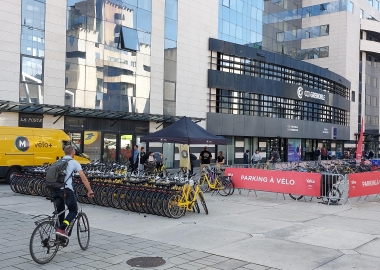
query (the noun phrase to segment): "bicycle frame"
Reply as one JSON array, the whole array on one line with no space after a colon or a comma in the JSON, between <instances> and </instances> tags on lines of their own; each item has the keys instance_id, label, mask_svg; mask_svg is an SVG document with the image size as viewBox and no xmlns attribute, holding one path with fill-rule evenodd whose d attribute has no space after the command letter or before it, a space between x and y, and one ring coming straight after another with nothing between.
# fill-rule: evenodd
<instances>
[{"instance_id":1,"label":"bicycle frame","mask_svg":"<svg viewBox=\"0 0 380 270\"><path fill-rule=\"evenodd\" d=\"M214 178L214 183L211 183L210 179L209 178L207 173L205 173L204 172L203 177L205 177L206 182L207 182L210 189L219 190L224 189L224 187L217 177Z\"/></svg>"}]
</instances>

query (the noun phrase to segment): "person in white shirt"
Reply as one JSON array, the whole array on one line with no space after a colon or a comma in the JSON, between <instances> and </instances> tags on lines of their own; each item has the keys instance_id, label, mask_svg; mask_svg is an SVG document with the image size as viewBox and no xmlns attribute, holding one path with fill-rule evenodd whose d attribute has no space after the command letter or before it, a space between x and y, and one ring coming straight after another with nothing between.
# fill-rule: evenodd
<instances>
[{"instance_id":1,"label":"person in white shirt","mask_svg":"<svg viewBox=\"0 0 380 270\"><path fill-rule=\"evenodd\" d=\"M254 154L252 155L251 160L253 164L253 165L257 165L258 163L262 158L260 154L259 155L259 150L256 150Z\"/></svg>"}]
</instances>

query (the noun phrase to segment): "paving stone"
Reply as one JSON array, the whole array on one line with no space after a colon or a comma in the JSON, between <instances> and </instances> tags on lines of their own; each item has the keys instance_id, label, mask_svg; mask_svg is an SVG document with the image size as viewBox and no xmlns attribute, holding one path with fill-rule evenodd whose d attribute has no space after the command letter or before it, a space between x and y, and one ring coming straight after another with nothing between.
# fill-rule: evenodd
<instances>
[{"instance_id":1,"label":"paving stone","mask_svg":"<svg viewBox=\"0 0 380 270\"><path fill-rule=\"evenodd\" d=\"M179 264L184 264L188 262L189 262L189 260L183 259L177 257L173 257L169 259L170 262L174 264L181 265Z\"/></svg>"},{"instance_id":2,"label":"paving stone","mask_svg":"<svg viewBox=\"0 0 380 270\"><path fill-rule=\"evenodd\" d=\"M228 258L226 257L214 255L210 255L210 256L203 258L211 261L220 262L228 260Z\"/></svg>"},{"instance_id":3,"label":"paving stone","mask_svg":"<svg viewBox=\"0 0 380 270\"><path fill-rule=\"evenodd\" d=\"M92 266L93 268L100 269L105 269L109 266L111 265L111 264L101 261L93 261L93 262L85 264L87 266Z\"/></svg>"},{"instance_id":4,"label":"paving stone","mask_svg":"<svg viewBox=\"0 0 380 270\"><path fill-rule=\"evenodd\" d=\"M270 269L269 267L255 264L248 264L246 266L245 264L242 268L244 269L257 270L265 270Z\"/></svg>"},{"instance_id":5,"label":"paving stone","mask_svg":"<svg viewBox=\"0 0 380 270\"><path fill-rule=\"evenodd\" d=\"M215 268L226 270L235 269L242 266L249 264L246 262L241 261L232 259L228 259L228 260L220 262L212 266Z\"/></svg>"}]
</instances>

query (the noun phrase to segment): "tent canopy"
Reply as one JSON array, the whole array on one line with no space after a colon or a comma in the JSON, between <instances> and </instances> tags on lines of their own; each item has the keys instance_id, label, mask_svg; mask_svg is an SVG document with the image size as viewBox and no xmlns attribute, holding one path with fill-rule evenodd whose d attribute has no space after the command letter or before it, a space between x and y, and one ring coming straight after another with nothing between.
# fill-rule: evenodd
<instances>
[{"instance_id":1,"label":"tent canopy","mask_svg":"<svg viewBox=\"0 0 380 270\"><path fill-rule=\"evenodd\" d=\"M155 142L170 143L193 144L208 144L225 145L227 144L227 140L214 135L204 129L186 117L184 117L169 126L163 129L151 134L141 138L140 142Z\"/></svg>"}]
</instances>

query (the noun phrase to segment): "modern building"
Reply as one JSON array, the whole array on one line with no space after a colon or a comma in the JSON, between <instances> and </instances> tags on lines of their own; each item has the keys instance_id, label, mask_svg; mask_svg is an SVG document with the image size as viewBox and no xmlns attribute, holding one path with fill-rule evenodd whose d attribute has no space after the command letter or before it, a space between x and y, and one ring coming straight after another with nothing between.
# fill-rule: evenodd
<instances>
[{"instance_id":1,"label":"modern building","mask_svg":"<svg viewBox=\"0 0 380 270\"><path fill-rule=\"evenodd\" d=\"M316 146L325 146L334 152L356 146L357 135L361 127L360 118L365 118L366 146L379 152L379 132L380 6L377 0L342 0L327 2L316 0L191 0L3 0L0 8L1 34L0 59L0 125L44 127L63 129L70 134L79 147L93 159L124 160L130 155L132 145L139 144L142 136L155 131L186 115L211 132L226 137L230 145L211 147L212 151L222 150L229 163L242 163L243 151L259 149L263 156L269 157L272 147L278 147L283 160L312 159ZM163 151L169 167L175 165L179 155L174 144L149 144L148 149ZM198 154L203 145L194 145L190 151Z\"/></svg>"}]
</instances>

